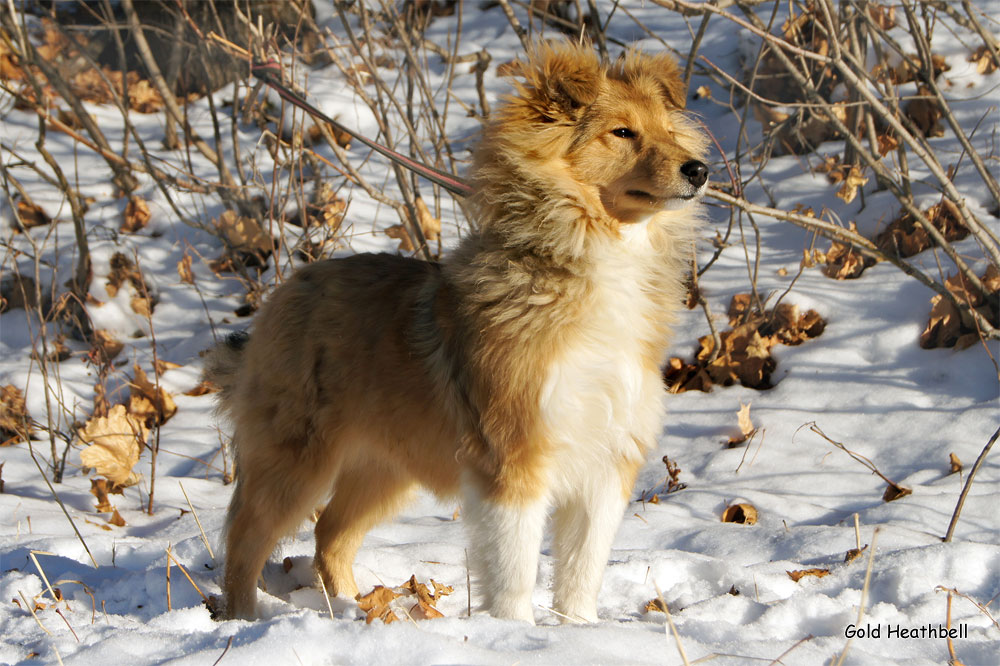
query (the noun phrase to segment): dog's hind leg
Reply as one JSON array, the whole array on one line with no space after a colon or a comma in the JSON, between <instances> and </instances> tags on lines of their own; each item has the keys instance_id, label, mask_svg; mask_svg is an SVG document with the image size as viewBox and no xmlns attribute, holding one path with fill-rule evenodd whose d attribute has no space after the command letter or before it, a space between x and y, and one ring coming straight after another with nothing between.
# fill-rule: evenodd
<instances>
[{"instance_id":1,"label":"dog's hind leg","mask_svg":"<svg viewBox=\"0 0 1000 666\"><path fill-rule=\"evenodd\" d=\"M373 467L345 469L335 482L333 496L321 514L315 529L316 545L315 565L330 595L352 598L359 593L352 571L353 562L365 535L374 525L393 516L410 496L415 480L399 471Z\"/></svg>"},{"instance_id":2,"label":"dog's hind leg","mask_svg":"<svg viewBox=\"0 0 1000 666\"><path fill-rule=\"evenodd\" d=\"M572 497L566 498L558 504L554 516L554 545L555 555L554 608L571 620L597 621L597 598L613 540L627 504L628 496L619 484L603 479L592 479L577 490Z\"/></svg>"},{"instance_id":3,"label":"dog's hind leg","mask_svg":"<svg viewBox=\"0 0 1000 666\"><path fill-rule=\"evenodd\" d=\"M279 539L295 529L321 499L336 471L336 455L330 450L317 453L316 448L310 452L299 444L281 445L265 445L256 451L264 455L251 456L255 449L242 447L237 465L237 482L227 521L226 560L223 584L227 617L249 619L255 616L257 578Z\"/></svg>"}]
</instances>

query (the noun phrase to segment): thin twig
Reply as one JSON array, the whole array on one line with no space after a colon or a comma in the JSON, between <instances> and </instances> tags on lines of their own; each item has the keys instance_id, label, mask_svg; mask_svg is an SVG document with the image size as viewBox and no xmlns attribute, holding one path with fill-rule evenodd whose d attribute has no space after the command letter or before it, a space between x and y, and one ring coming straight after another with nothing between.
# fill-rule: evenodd
<instances>
[{"instance_id":1,"label":"thin twig","mask_svg":"<svg viewBox=\"0 0 1000 666\"><path fill-rule=\"evenodd\" d=\"M946 542L951 542L962 509L966 498L971 488L972 483L977 472L985 460L991 448L1000 436L1000 428L998 428L991 437L986 445L981 452L969 473L962 491L960 495L943 541Z\"/></svg>"}]
</instances>

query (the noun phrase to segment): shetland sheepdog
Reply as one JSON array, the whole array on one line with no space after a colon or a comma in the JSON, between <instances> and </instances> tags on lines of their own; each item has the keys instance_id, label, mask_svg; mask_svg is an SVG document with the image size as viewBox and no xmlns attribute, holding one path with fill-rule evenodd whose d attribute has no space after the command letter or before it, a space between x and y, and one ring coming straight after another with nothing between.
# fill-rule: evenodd
<instances>
[{"instance_id":1,"label":"shetland sheepdog","mask_svg":"<svg viewBox=\"0 0 1000 666\"><path fill-rule=\"evenodd\" d=\"M475 229L439 264L387 254L362 254L309 264L275 290L254 320L252 335L234 334L210 354L206 375L223 387L220 407L232 421L237 476L226 529L225 612L229 617L254 617L257 579L276 543L326 500L315 527L315 565L330 593L351 598L359 594L351 566L367 530L398 512L418 485L442 496L460 495L470 538L470 563L484 608L494 616L534 622L532 598L544 527L552 516L555 563L553 608L568 619L596 622L598 592L613 540L641 465L661 432L664 417L662 369L673 315L680 307L699 214L697 202L707 185L706 137L684 112L686 94L676 64L669 56L628 53L613 63L602 63L587 45L540 44L507 68L514 90L486 121L470 173Z\"/></svg>"}]
</instances>

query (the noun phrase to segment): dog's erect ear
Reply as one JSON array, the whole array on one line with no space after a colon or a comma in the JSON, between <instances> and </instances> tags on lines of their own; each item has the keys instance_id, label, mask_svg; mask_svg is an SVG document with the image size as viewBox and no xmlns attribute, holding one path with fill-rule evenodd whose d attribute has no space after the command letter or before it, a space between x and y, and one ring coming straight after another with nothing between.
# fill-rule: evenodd
<instances>
[{"instance_id":1,"label":"dog's erect ear","mask_svg":"<svg viewBox=\"0 0 1000 666\"><path fill-rule=\"evenodd\" d=\"M527 62L515 62L503 73L524 79L516 84L522 100L529 104L546 120L551 121L563 118L574 120L579 117L581 110L593 103L598 96L603 75L597 55L589 47L566 44L551 45L539 44L532 51Z\"/></svg>"},{"instance_id":2,"label":"dog's erect ear","mask_svg":"<svg viewBox=\"0 0 1000 666\"><path fill-rule=\"evenodd\" d=\"M650 58L651 71L662 88L668 104L678 109L684 109L686 105L686 87L683 81L681 72L675 60L667 54L659 54Z\"/></svg>"}]
</instances>

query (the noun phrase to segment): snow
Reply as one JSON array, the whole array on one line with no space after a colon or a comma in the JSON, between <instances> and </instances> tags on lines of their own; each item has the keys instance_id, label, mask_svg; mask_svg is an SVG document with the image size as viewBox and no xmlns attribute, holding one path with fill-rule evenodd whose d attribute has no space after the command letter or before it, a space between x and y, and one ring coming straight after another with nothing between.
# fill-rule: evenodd
<instances>
[{"instance_id":1,"label":"snow","mask_svg":"<svg viewBox=\"0 0 1000 666\"><path fill-rule=\"evenodd\" d=\"M109 259L116 251L136 259L159 300L151 320L159 359L182 365L160 377L179 409L160 431L153 516L144 513L152 479L148 453L138 463L144 482L111 499L128 525L114 528L97 512L77 446L71 447L66 479L53 487L95 560L96 568L31 458L48 470L48 437L0 449L0 664L281 664L463 663L472 664L681 664L678 646L662 614L642 609L662 592L688 659L722 663L827 664L848 645L847 628L857 622L871 549L847 564L857 513L861 546L877 541L861 626L882 627L882 637L850 640L845 664L941 664L950 658L944 638L888 638L886 628L946 624L951 588L951 626L968 630L953 646L966 665L1000 663L1000 626L992 621L1000 588L1000 464L995 450L978 472L951 543L942 542L968 471L999 421L997 371L983 345L959 351L918 347L933 293L889 264L875 265L858 280L834 281L810 267L796 281L784 301L817 310L829 322L822 336L795 347L777 346L773 389L724 388L669 396L667 425L634 490L663 490L665 454L678 464L685 490L661 495L659 503L632 501L618 531L599 600L600 623L563 626L551 612L552 557L546 540L533 599L537 626L498 620L468 608L464 530L453 506L422 493L398 518L369 532L354 567L360 588L401 584L413 575L455 587L438 605L445 619L368 625L354 603L333 599L333 620L313 577L311 523L282 544L265 569L259 621L213 621L194 588L174 564L167 568L167 549L206 595L219 595L219 562L210 555L182 490L188 495L216 555L229 494L212 396L183 396L199 382L200 354L218 336L249 324L233 314L244 292L237 279L217 279L204 262L222 254L220 240L180 220L154 183L144 176L138 193L149 201L154 220L139 234L117 232L124 201L114 198L104 161L55 131L46 143L84 195L96 198L86 217L94 267L92 319L127 343L108 385L110 401L125 399L133 362L152 372L150 324L129 308L129 287L110 299L104 289ZM827 206L868 233L882 228L898 210L891 197L866 186L866 202L841 203L823 177L804 170L804 158L774 158L749 199L782 208ZM941 29L933 45L948 58L959 120L967 128L984 118L973 142L987 155L994 140L998 74L977 75L964 60L969 50L954 33ZM0 383L26 389L28 411L41 422L47 413L43 378L31 355L38 322L13 309L0 315ZM68 205L32 170L19 168L14 173L58 224L30 231L43 257L43 291L70 278L75 254ZM758 217L761 234L760 294L777 296L789 288L811 236L783 222ZM485 80L491 103L506 90L494 67L518 55L521 46L498 8L485 11L467 5L460 52L486 48L494 59ZM91 412L96 377L82 343L66 340L74 356L59 364L52 427L65 432ZM381 230L398 222L393 211L354 191L347 217L344 252L396 249ZM309 93L323 110L372 135L375 120L330 67L308 72ZM739 232L700 284L715 313L724 313L733 294L747 291L747 267ZM4 144L41 165L36 149L37 119L2 96ZM651 3L621 3L684 55L692 37L684 19ZM0 271L31 274L33 249L25 237L13 234L10 204L0 207L5 252ZM736 73L740 48L729 24L717 19L710 24L701 52ZM735 148L738 117L709 99L690 103L727 150ZM893 503L881 501L886 483L810 429L811 423L914 493ZM677 327L674 352L688 359L707 328L702 313L692 310ZM981 181L968 165L955 178L977 215L995 225ZM241 127L241 155L254 160L267 184L274 167L255 127ZM174 192L177 205L202 225L223 210L214 197ZM609 33L650 50L663 49L619 10ZM131 114L145 141L166 159L178 159L159 147L164 116ZM747 447L725 448L744 403L760 431ZM384 162L352 147L359 169L375 184L395 187ZM448 126L460 158L475 133L476 121L453 111ZM749 502L760 512L755 525L723 524L720 513L734 502ZM726 210L707 203L712 221L702 232L702 262L712 254L709 238L725 230ZM89 105L117 151L122 145L115 108ZM464 233L460 212L444 200L444 247ZM427 36L441 45L454 38L456 17L439 17ZM960 148L950 132L932 142L945 164L957 162ZM478 106L474 77L461 73L452 91L456 98ZM192 123L206 136L213 135L206 101L190 104ZM175 267L187 252L192 256L197 288L180 280ZM786 571L827 567L831 574L793 582ZM193 155L193 166L202 178L216 177L212 165ZM948 475L950 452L964 461L965 473ZM52 606L47 583L59 588L67 602ZM920 187L918 205L937 201L930 187ZM956 246L968 258L980 256L969 239ZM936 274L933 252L913 259ZM724 100L722 88L698 75L691 86L708 85ZM338 34L339 23L321 7L321 20ZM443 81L444 69L431 58L435 82ZM34 618L23 601L45 603Z\"/></svg>"}]
</instances>

